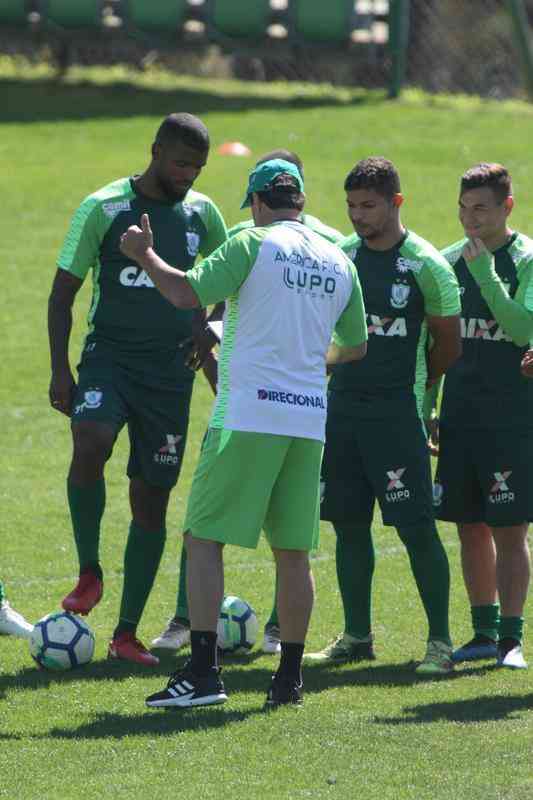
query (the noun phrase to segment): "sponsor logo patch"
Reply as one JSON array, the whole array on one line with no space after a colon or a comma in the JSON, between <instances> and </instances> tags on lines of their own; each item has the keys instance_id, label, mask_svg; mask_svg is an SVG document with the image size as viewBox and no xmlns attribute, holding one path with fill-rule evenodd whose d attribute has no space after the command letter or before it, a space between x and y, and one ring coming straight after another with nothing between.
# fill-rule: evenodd
<instances>
[{"instance_id":1,"label":"sponsor logo patch","mask_svg":"<svg viewBox=\"0 0 533 800\"><path fill-rule=\"evenodd\" d=\"M103 391L98 388L90 388L84 394L84 401L76 406L74 409L74 414L78 414L85 410L95 410L101 407L103 398Z\"/></svg>"},{"instance_id":2,"label":"sponsor logo patch","mask_svg":"<svg viewBox=\"0 0 533 800\"><path fill-rule=\"evenodd\" d=\"M154 455L154 459L155 463L176 466L180 460L180 456L178 455L177 446L183 437L182 435L166 434L166 444L161 447Z\"/></svg>"},{"instance_id":3,"label":"sponsor logo patch","mask_svg":"<svg viewBox=\"0 0 533 800\"><path fill-rule=\"evenodd\" d=\"M128 200L121 200L123 201L108 202L102 204L102 208L106 216L112 219L116 217L120 212L127 211L131 211L131 202Z\"/></svg>"},{"instance_id":4,"label":"sponsor logo patch","mask_svg":"<svg viewBox=\"0 0 533 800\"><path fill-rule=\"evenodd\" d=\"M396 262L396 267L399 273L405 273L409 271L416 273L418 273L421 271L424 262L420 261L407 259L403 257L399 257Z\"/></svg>"},{"instance_id":5,"label":"sponsor logo patch","mask_svg":"<svg viewBox=\"0 0 533 800\"><path fill-rule=\"evenodd\" d=\"M401 479L406 471L406 468L396 468L398 469L386 471L387 485L385 495L386 501L392 503L401 502L410 499L410 494L409 490Z\"/></svg>"},{"instance_id":6,"label":"sponsor logo patch","mask_svg":"<svg viewBox=\"0 0 533 800\"><path fill-rule=\"evenodd\" d=\"M467 319L461 318L461 336L465 339L476 339L480 338L487 341L504 341L508 342L513 341L505 333L495 320L488 320L477 318L473 318Z\"/></svg>"},{"instance_id":7,"label":"sponsor logo patch","mask_svg":"<svg viewBox=\"0 0 533 800\"><path fill-rule=\"evenodd\" d=\"M512 474L512 471L507 471L503 472L493 472L495 481L490 490L488 498L489 502L493 504L506 504L514 502L515 498L514 492L510 490L508 483L509 478Z\"/></svg>"},{"instance_id":8,"label":"sponsor logo patch","mask_svg":"<svg viewBox=\"0 0 533 800\"><path fill-rule=\"evenodd\" d=\"M373 334L381 336L388 336L392 337L396 336L403 337L407 336L406 318L398 317L395 319L386 317L382 318L374 314L367 314L367 326L369 335Z\"/></svg>"},{"instance_id":9,"label":"sponsor logo patch","mask_svg":"<svg viewBox=\"0 0 533 800\"><path fill-rule=\"evenodd\" d=\"M302 407L308 407L325 409L325 404L324 397L320 395L309 395L297 393L262 389L257 389L257 399L263 401L268 401Z\"/></svg>"}]
</instances>

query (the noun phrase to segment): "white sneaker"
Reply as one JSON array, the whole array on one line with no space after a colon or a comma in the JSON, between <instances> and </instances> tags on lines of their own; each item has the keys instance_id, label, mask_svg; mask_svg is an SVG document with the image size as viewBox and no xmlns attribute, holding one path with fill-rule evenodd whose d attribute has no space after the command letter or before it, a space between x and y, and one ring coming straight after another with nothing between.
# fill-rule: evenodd
<instances>
[{"instance_id":1,"label":"white sneaker","mask_svg":"<svg viewBox=\"0 0 533 800\"><path fill-rule=\"evenodd\" d=\"M499 653L497 660L498 666L514 669L527 669L528 666L523 655L522 646L519 644L504 654Z\"/></svg>"},{"instance_id":2,"label":"white sneaker","mask_svg":"<svg viewBox=\"0 0 533 800\"><path fill-rule=\"evenodd\" d=\"M176 651L184 647L190 643L190 627L175 618L169 620L166 628L159 637L155 638L152 642L152 648L166 649Z\"/></svg>"},{"instance_id":3,"label":"white sneaker","mask_svg":"<svg viewBox=\"0 0 533 800\"><path fill-rule=\"evenodd\" d=\"M8 601L4 600L0 606L0 635L13 635L28 639L33 631L33 625L27 622L23 616L11 607Z\"/></svg>"},{"instance_id":4,"label":"white sneaker","mask_svg":"<svg viewBox=\"0 0 533 800\"><path fill-rule=\"evenodd\" d=\"M264 634L262 646L262 652L266 654L277 654L281 653L281 649L280 630L278 626L271 624L267 624L264 630Z\"/></svg>"}]
</instances>

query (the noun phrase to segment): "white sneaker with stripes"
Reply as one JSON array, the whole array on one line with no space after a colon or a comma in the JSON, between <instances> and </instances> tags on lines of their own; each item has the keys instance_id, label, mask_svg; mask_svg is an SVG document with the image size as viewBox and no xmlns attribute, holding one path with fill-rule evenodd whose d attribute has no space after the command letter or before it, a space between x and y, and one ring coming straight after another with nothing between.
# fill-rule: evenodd
<instances>
[{"instance_id":1,"label":"white sneaker with stripes","mask_svg":"<svg viewBox=\"0 0 533 800\"><path fill-rule=\"evenodd\" d=\"M192 673L189 661L181 671L176 672L171 676L165 689L146 698L146 704L151 707L192 707L219 704L224 703L227 699L223 683L220 678L220 668L213 667L207 676L203 677Z\"/></svg>"}]
</instances>

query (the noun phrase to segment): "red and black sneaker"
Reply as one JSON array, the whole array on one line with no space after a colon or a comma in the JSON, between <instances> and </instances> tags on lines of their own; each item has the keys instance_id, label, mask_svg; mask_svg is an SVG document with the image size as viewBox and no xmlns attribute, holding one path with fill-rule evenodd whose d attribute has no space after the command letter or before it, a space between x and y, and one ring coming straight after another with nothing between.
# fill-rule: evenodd
<instances>
[{"instance_id":1,"label":"red and black sneaker","mask_svg":"<svg viewBox=\"0 0 533 800\"><path fill-rule=\"evenodd\" d=\"M109 645L108 652L108 657L130 661L148 666L157 666L159 663L159 659L147 650L140 640L136 638L134 633L129 631L124 631L114 635Z\"/></svg>"},{"instance_id":2,"label":"red and black sneaker","mask_svg":"<svg viewBox=\"0 0 533 800\"><path fill-rule=\"evenodd\" d=\"M62 606L65 611L82 615L87 615L95 607L102 597L103 591L103 581L90 568L81 573L76 587L63 599Z\"/></svg>"}]
</instances>

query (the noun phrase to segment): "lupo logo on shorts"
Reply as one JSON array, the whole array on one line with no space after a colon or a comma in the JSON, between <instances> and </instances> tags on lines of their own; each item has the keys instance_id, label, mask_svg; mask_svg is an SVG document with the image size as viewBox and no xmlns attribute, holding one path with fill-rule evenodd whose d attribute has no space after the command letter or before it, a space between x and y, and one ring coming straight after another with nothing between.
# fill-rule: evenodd
<instances>
[{"instance_id":1,"label":"lupo logo on shorts","mask_svg":"<svg viewBox=\"0 0 533 800\"><path fill-rule=\"evenodd\" d=\"M488 498L489 502L493 504L513 503L515 499L515 493L510 490L507 482L513 471L507 471L505 472L495 472L494 475L495 483L491 488Z\"/></svg>"},{"instance_id":2,"label":"lupo logo on shorts","mask_svg":"<svg viewBox=\"0 0 533 800\"><path fill-rule=\"evenodd\" d=\"M401 480L402 476L406 472L406 468L398 468L395 470L390 470L386 472L387 479L388 479L386 488L385 499L389 502L394 503L410 499L410 494L409 490Z\"/></svg>"},{"instance_id":3,"label":"lupo logo on shorts","mask_svg":"<svg viewBox=\"0 0 533 800\"><path fill-rule=\"evenodd\" d=\"M309 407L325 409L325 405L324 398L320 395L313 396L296 393L262 389L257 389L257 399L303 407Z\"/></svg>"}]
</instances>

